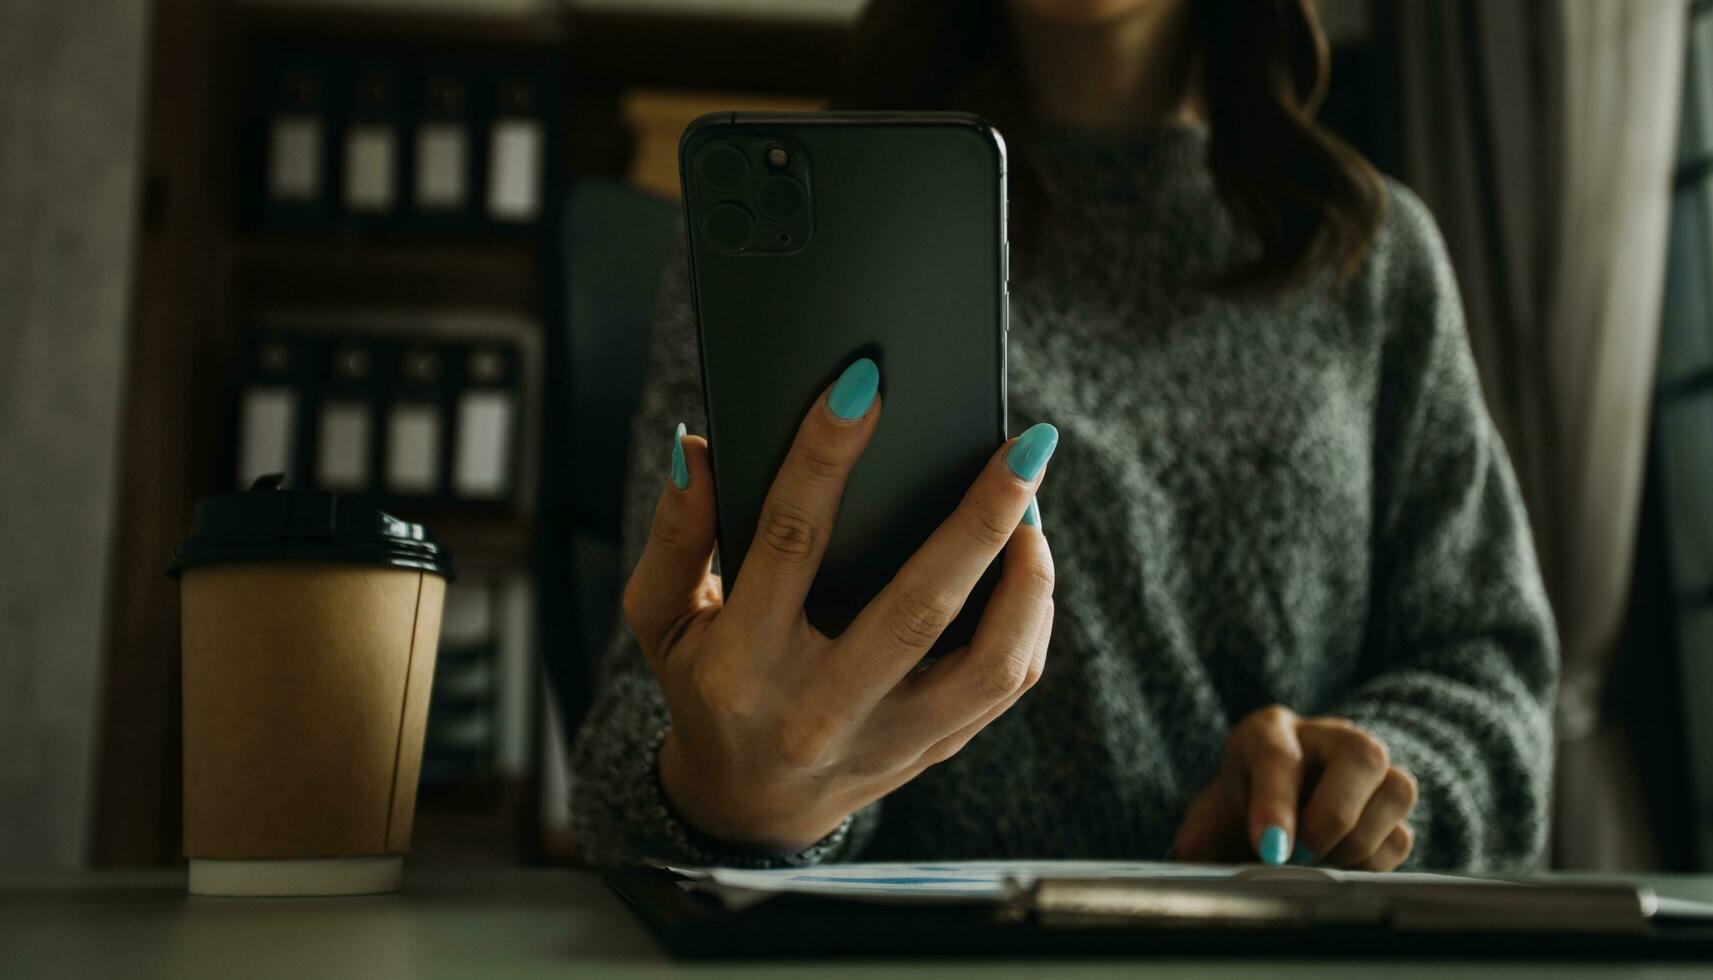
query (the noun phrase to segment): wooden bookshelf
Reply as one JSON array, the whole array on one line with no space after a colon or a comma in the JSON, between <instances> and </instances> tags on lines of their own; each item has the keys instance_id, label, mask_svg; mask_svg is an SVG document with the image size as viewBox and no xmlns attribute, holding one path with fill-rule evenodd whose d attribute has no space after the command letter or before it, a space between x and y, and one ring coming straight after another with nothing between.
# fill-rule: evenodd
<instances>
[{"instance_id":1,"label":"wooden bookshelf","mask_svg":"<svg viewBox=\"0 0 1713 980\"><path fill-rule=\"evenodd\" d=\"M383 504L388 512L402 519L422 524L432 531L437 541L451 551L456 572L506 571L531 568L537 555L537 524L530 515L500 510Z\"/></svg>"},{"instance_id":2,"label":"wooden bookshelf","mask_svg":"<svg viewBox=\"0 0 1713 980\"><path fill-rule=\"evenodd\" d=\"M111 579L92 858L103 865L169 864L181 860L178 590L163 572L199 498L232 488L221 440L230 388L245 335L264 314L281 310L382 309L398 313L473 310L544 321L548 314L543 235L457 235L410 237L381 233L276 234L242 231L238 219L240 122L251 54L265 38L307 38L356 52L377 44L405 44L488 57L524 47L536 57L563 50L564 24L559 16L485 16L364 11L296 4L284 7L217 0L158 0L154 6L146 111L144 203L137 252L120 480L122 506ZM426 523L454 553L459 568L474 573L528 571L535 559L536 522L526 509L396 507L401 517Z\"/></svg>"},{"instance_id":3,"label":"wooden bookshelf","mask_svg":"<svg viewBox=\"0 0 1713 980\"><path fill-rule=\"evenodd\" d=\"M240 230L238 154L248 56L264 39L309 37L346 52L404 43L434 50L503 56L510 49L566 59L565 175L623 179L640 150L655 184L665 186L665 134L696 99L630 105L654 122L627 125L623 93L636 88L747 92L814 100L837 88L845 32L829 24L781 24L550 6L513 14L359 10L343 5L253 3L230 0L154 0L145 106L145 167L130 329L115 552L111 573L92 858L103 865L171 864L181 859L178 590L163 571L198 498L231 488L231 470L220 447L232 379L247 334L266 313L288 310L494 311L551 324L557 271L543 248L550 238L460 235L408 239L379 232L265 233ZM393 505L398 516L427 524L471 573L527 571L537 562L540 523L530 511ZM653 142L638 148L632 131Z\"/></svg>"},{"instance_id":4,"label":"wooden bookshelf","mask_svg":"<svg viewBox=\"0 0 1713 980\"><path fill-rule=\"evenodd\" d=\"M438 42L465 49L475 46L556 48L564 45L568 30L567 20L561 13L543 8L488 12L427 5L411 10L345 3L307 2L268 2L264 0L240 0L235 5L244 31L253 34L284 35L303 34L337 38L356 47L377 42L390 43L403 39L422 42Z\"/></svg>"},{"instance_id":5,"label":"wooden bookshelf","mask_svg":"<svg viewBox=\"0 0 1713 980\"><path fill-rule=\"evenodd\" d=\"M536 317L542 311L542 282L537 243L520 240L367 239L354 237L264 236L240 237L233 242L231 274L240 308L253 309L286 306L326 307L353 303L392 308L497 308Z\"/></svg>"}]
</instances>

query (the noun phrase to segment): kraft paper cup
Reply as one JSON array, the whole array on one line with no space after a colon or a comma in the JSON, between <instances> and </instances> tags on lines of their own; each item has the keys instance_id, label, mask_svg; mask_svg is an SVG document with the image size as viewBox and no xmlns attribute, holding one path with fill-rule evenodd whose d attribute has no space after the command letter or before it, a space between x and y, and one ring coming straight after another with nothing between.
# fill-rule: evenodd
<instances>
[{"instance_id":1,"label":"kraft paper cup","mask_svg":"<svg viewBox=\"0 0 1713 980\"><path fill-rule=\"evenodd\" d=\"M410 844L417 785L449 564L439 550L419 567L386 562L359 531L363 521L340 522L341 510L361 506L323 494L269 493L259 505L256 491L209 500L237 500L223 517L254 534L221 536L219 515L206 522L200 505L197 532L182 546L174 569L181 579L185 852L190 862L190 893L210 895L345 895L395 891ZM331 526L312 549L305 544L304 524L313 529L323 513ZM371 509L421 544L427 534ZM275 517L289 533L269 533Z\"/></svg>"}]
</instances>

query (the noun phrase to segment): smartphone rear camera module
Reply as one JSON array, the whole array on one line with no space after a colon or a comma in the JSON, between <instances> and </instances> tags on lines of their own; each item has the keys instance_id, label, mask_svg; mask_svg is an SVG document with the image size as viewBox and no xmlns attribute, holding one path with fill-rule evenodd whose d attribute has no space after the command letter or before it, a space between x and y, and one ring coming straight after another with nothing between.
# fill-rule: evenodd
<instances>
[{"instance_id":1,"label":"smartphone rear camera module","mask_svg":"<svg viewBox=\"0 0 1713 980\"><path fill-rule=\"evenodd\" d=\"M701 156L700 169L703 179L716 191L731 192L740 187L748 176L749 161L740 149L730 143L721 143L713 146Z\"/></svg>"},{"instance_id":2,"label":"smartphone rear camera module","mask_svg":"<svg viewBox=\"0 0 1713 980\"><path fill-rule=\"evenodd\" d=\"M723 250L735 252L744 250L749 244L754 231L755 223L749 212L739 205L728 202L716 205L708 213L704 222L704 230L713 244Z\"/></svg>"},{"instance_id":3,"label":"smartphone rear camera module","mask_svg":"<svg viewBox=\"0 0 1713 980\"><path fill-rule=\"evenodd\" d=\"M775 175L764 178L759 187L757 201L760 211L767 217L778 222L785 222L796 216L803 208L806 196L802 185L790 177Z\"/></svg>"},{"instance_id":4,"label":"smartphone rear camera module","mask_svg":"<svg viewBox=\"0 0 1713 980\"><path fill-rule=\"evenodd\" d=\"M802 253L814 238L815 191L810 154L789 136L781 133L740 131L718 136L686 150L685 188L694 224L693 236L714 253L746 259L784 258Z\"/></svg>"}]
</instances>

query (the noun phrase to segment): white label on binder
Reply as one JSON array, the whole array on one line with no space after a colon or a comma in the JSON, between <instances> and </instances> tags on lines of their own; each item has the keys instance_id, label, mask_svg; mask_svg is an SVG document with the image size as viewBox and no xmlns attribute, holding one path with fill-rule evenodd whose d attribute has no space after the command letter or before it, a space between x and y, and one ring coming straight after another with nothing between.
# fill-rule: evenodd
<instances>
[{"instance_id":1,"label":"white label on binder","mask_svg":"<svg viewBox=\"0 0 1713 980\"><path fill-rule=\"evenodd\" d=\"M286 115L275 118L271 128L268 155L268 196L273 200L287 202L313 201L320 195L320 178L322 127L318 116Z\"/></svg>"},{"instance_id":2,"label":"white label on binder","mask_svg":"<svg viewBox=\"0 0 1713 980\"><path fill-rule=\"evenodd\" d=\"M389 420L386 484L390 491L401 494L431 495L437 488L441 443L438 407L431 403L405 403L394 405Z\"/></svg>"},{"instance_id":3,"label":"white label on binder","mask_svg":"<svg viewBox=\"0 0 1713 980\"><path fill-rule=\"evenodd\" d=\"M453 491L458 496L472 498L499 498L505 496L509 488L511 436L513 401L508 393L500 391L475 391L460 397L458 408L457 450L453 473Z\"/></svg>"},{"instance_id":4,"label":"white label on binder","mask_svg":"<svg viewBox=\"0 0 1713 980\"><path fill-rule=\"evenodd\" d=\"M540 210L540 185L542 166L542 128L539 122L530 119L510 118L496 121L492 132L489 161L488 212L493 219L505 221L532 221Z\"/></svg>"},{"instance_id":5,"label":"white label on binder","mask_svg":"<svg viewBox=\"0 0 1713 980\"><path fill-rule=\"evenodd\" d=\"M417 135L416 158L416 199L419 206L426 208L458 208L464 203L467 193L467 145L465 128L460 124L439 123L423 125Z\"/></svg>"},{"instance_id":6,"label":"white label on binder","mask_svg":"<svg viewBox=\"0 0 1713 980\"><path fill-rule=\"evenodd\" d=\"M274 385L250 387L244 392L240 408L238 486L247 487L258 477L272 473L290 474L295 438L296 394L291 388Z\"/></svg>"},{"instance_id":7,"label":"white label on binder","mask_svg":"<svg viewBox=\"0 0 1713 980\"><path fill-rule=\"evenodd\" d=\"M317 467L317 483L326 489L345 490L361 490L367 487L370 443L370 419L368 406L361 401L325 401L321 407Z\"/></svg>"},{"instance_id":8,"label":"white label on binder","mask_svg":"<svg viewBox=\"0 0 1713 980\"><path fill-rule=\"evenodd\" d=\"M346 206L353 211L380 212L392 209L395 193L393 180L395 146L394 135L390 127L378 125L359 125L352 128L347 137L344 185Z\"/></svg>"}]
</instances>

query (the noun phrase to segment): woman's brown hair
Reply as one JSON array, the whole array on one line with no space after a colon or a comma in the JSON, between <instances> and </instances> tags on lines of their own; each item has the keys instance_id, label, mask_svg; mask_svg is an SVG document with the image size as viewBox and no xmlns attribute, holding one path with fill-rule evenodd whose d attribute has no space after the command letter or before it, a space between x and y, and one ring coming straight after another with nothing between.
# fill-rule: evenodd
<instances>
[{"instance_id":1,"label":"woman's brown hair","mask_svg":"<svg viewBox=\"0 0 1713 980\"><path fill-rule=\"evenodd\" d=\"M1353 276L1378 228L1385 205L1385 189L1376 171L1359 153L1314 120L1327 86L1330 58L1311 0L1191 0L1192 32L1198 55L1201 104L1209 129L1208 164L1220 196L1235 218L1259 241L1259 254L1212 285L1230 292L1273 295L1307 284L1325 270L1341 283ZM846 104L879 109L964 108L989 116L1006 132L1027 142L1030 130L1003 0L872 0L856 33Z\"/></svg>"}]
</instances>

